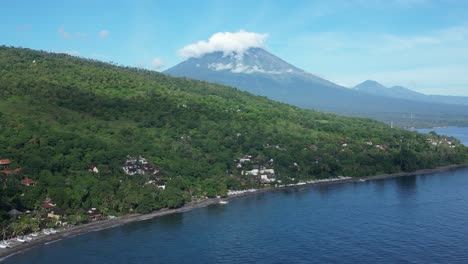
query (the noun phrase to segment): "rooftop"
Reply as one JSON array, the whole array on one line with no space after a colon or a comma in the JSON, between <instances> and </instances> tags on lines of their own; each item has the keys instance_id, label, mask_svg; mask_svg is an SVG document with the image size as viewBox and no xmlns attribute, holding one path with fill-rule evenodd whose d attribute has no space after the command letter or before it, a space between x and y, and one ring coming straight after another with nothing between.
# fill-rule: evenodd
<instances>
[{"instance_id":1,"label":"rooftop","mask_svg":"<svg viewBox=\"0 0 468 264\"><path fill-rule=\"evenodd\" d=\"M0 159L0 165L7 165L11 164L11 161L8 159Z\"/></svg>"}]
</instances>

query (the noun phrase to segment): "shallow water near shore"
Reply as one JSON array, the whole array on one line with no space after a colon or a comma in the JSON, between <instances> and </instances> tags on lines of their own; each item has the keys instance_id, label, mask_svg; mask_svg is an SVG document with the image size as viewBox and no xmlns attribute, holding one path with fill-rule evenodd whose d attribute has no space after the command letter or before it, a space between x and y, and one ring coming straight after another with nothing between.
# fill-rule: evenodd
<instances>
[{"instance_id":1,"label":"shallow water near shore","mask_svg":"<svg viewBox=\"0 0 468 264\"><path fill-rule=\"evenodd\" d=\"M238 198L225 205L213 205L203 208L85 234L32 249L6 259L4 263L69 263L290 263L468 263L468 224L468 168L437 173L343 184L308 187L264 193Z\"/></svg>"}]
</instances>

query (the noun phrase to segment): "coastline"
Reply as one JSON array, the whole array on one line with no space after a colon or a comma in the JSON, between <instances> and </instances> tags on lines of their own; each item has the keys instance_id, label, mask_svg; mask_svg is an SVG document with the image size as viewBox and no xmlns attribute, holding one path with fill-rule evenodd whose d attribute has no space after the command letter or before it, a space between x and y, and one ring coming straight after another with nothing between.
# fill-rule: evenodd
<instances>
[{"instance_id":1,"label":"coastline","mask_svg":"<svg viewBox=\"0 0 468 264\"><path fill-rule=\"evenodd\" d=\"M93 222L66 229L52 235L38 237L34 240L27 243L23 243L10 248L0 249L0 262L5 259L12 256L26 251L35 247L44 245L67 238L92 232L110 228L134 222L142 221L156 218L161 216L189 211L194 209L208 206L213 204L217 204L221 201L228 201L236 199L240 197L253 195L262 193L307 187L329 185L358 182L383 179L419 175L425 175L448 171L461 168L467 168L468 164L451 165L431 169L424 169L412 172L402 172L391 174L383 174L372 176L341 179L339 180L297 184L280 187L272 187L264 188L232 195L226 198L211 198L196 202L189 203L180 208L174 209L163 209L147 214L132 214L126 215L112 219L106 219L101 221Z\"/></svg>"}]
</instances>

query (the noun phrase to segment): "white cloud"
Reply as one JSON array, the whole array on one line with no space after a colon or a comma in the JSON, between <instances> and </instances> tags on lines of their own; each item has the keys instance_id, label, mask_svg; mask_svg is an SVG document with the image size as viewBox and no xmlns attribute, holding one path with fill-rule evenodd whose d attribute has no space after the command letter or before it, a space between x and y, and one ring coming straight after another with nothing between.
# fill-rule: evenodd
<instances>
[{"instance_id":1,"label":"white cloud","mask_svg":"<svg viewBox=\"0 0 468 264\"><path fill-rule=\"evenodd\" d=\"M151 61L151 65L153 69L158 69L162 67L164 65L161 59L156 57Z\"/></svg>"},{"instance_id":2,"label":"white cloud","mask_svg":"<svg viewBox=\"0 0 468 264\"><path fill-rule=\"evenodd\" d=\"M101 30L99 33L99 37L102 38L107 38L109 36L110 32L107 30Z\"/></svg>"},{"instance_id":3,"label":"white cloud","mask_svg":"<svg viewBox=\"0 0 468 264\"><path fill-rule=\"evenodd\" d=\"M193 57L200 57L205 54L219 51L224 53L224 55L228 55L235 52L236 53L241 54L245 51L250 48L257 47L264 47L264 43L268 35L266 34L262 34L240 30L241 31L235 32L220 32L216 33L210 37L208 41L201 40L196 43L188 45L184 47L178 51L179 55L185 59Z\"/></svg>"},{"instance_id":4,"label":"white cloud","mask_svg":"<svg viewBox=\"0 0 468 264\"><path fill-rule=\"evenodd\" d=\"M77 32L73 34L69 32L67 32L63 26L61 26L58 28L58 32L60 35L61 36L66 39L70 39L74 38L79 39L86 39L88 38L88 34L87 33Z\"/></svg>"},{"instance_id":5,"label":"white cloud","mask_svg":"<svg viewBox=\"0 0 468 264\"><path fill-rule=\"evenodd\" d=\"M71 34L66 31L65 30L63 26L60 26L58 30L58 32L63 38L67 39L71 38Z\"/></svg>"}]
</instances>

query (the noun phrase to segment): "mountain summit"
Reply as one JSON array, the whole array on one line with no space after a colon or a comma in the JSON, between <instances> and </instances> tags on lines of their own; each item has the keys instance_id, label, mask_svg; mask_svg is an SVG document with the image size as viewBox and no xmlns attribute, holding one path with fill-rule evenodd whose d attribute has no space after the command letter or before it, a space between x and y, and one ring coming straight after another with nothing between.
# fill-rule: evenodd
<instances>
[{"instance_id":1,"label":"mountain summit","mask_svg":"<svg viewBox=\"0 0 468 264\"><path fill-rule=\"evenodd\" d=\"M211 70L218 71L229 71L233 73L258 74L268 74L272 75L291 74L300 74L304 72L261 48L251 48L246 51L241 53L236 52L226 55L222 52L216 52L204 55L203 57L199 59L193 58L187 62L194 62L200 65L200 67L205 67Z\"/></svg>"},{"instance_id":2,"label":"mountain summit","mask_svg":"<svg viewBox=\"0 0 468 264\"><path fill-rule=\"evenodd\" d=\"M347 93L349 89L337 85L333 83L309 73L290 64L278 57L261 48L250 48L243 52L232 52L227 54L221 51L209 53L197 58L193 57L165 71L166 74L179 77L186 77L214 82L232 86L259 95L266 96L272 99L305 107L310 107L309 101L302 97L304 93L308 93L312 90L334 91L338 90ZM322 98L323 103L328 104L327 98Z\"/></svg>"},{"instance_id":3,"label":"mountain summit","mask_svg":"<svg viewBox=\"0 0 468 264\"><path fill-rule=\"evenodd\" d=\"M411 98L396 98L388 95L363 91L343 87L298 68L259 47L252 47L244 50L214 51L206 53L198 54L165 71L169 75L179 77L185 77L228 85L278 101L291 104L296 106L341 114L368 117L405 126L413 126L416 119L419 125L427 126L436 125L448 125L452 116L454 120L468 119L468 106L445 105L427 102L419 102L406 100ZM369 81L362 85L373 91L376 86L380 92L389 90L375 81ZM451 117L441 119L441 112ZM409 119L405 116L417 116L418 118Z\"/></svg>"},{"instance_id":4,"label":"mountain summit","mask_svg":"<svg viewBox=\"0 0 468 264\"><path fill-rule=\"evenodd\" d=\"M197 79L206 80L234 86L251 92L256 94L268 96L274 99L285 101L289 99L282 96L294 87L289 86L281 88L271 85L270 81L283 82L290 82L296 79L313 83L315 85L325 86L343 89L337 85L318 77L308 73L290 64L278 57L261 48L250 48L244 52L233 52L226 54L221 51L214 52L206 54L198 58L191 58L169 69L165 73L170 75L182 77L189 77Z\"/></svg>"}]
</instances>

